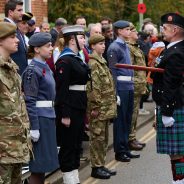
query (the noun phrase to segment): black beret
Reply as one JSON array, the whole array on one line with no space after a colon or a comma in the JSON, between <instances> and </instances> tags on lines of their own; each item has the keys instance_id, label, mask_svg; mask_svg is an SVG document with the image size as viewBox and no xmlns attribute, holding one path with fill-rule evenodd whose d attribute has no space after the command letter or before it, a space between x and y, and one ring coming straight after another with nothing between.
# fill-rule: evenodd
<instances>
[{"instance_id":1,"label":"black beret","mask_svg":"<svg viewBox=\"0 0 184 184\"><path fill-rule=\"evenodd\" d=\"M17 27L13 24L8 22L0 22L0 38L5 38L15 33L16 33L16 31Z\"/></svg>"},{"instance_id":2,"label":"black beret","mask_svg":"<svg viewBox=\"0 0 184 184\"><path fill-rule=\"evenodd\" d=\"M114 29L115 28L122 29L130 26L130 23L128 21L120 20L114 23L113 24Z\"/></svg>"},{"instance_id":3,"label":"black beret","mask_svg":"<svg viewBox=\"0 0 184 184\"><path fill-rule=\"evenodd\" d=\"M51 38L52 38L50 33L39 32L41 33L36 33L31 36L28 43L30 46L39 47L40 47L50 42L51 42Z\"/></svg>"},{"instance_id":4,"label":"black beret","mask_svg":"<svg viewBox=\"0 0 184 184\"><path fill-rule=\"evenodd\" d=\"M105 40L105 37L100 34L94 34L94 35L90 37L88 41L89 45L95 44L101 42Z\"/></svg>"},{"instance_id":5,"label":"black beret","mask_svg":"<svg viewBox=\"0 0 184 184\"><path fill-rule=\"evenodd\" d=\"M170 13L166 14L162 16L161 17L161 23L164 24L173 24L178 26L182 28L184 28L184 17L176 13Z\"/></svg>"}]
</instances>

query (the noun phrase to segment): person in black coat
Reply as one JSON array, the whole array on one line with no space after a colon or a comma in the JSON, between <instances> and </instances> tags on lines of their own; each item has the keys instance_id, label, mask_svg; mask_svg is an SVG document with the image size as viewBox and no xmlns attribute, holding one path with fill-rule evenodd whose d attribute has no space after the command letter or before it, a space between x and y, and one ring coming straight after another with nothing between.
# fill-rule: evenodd
<instances>
[{"instance_id":1,"label":"person in black coat","mask_svg":"<svg viewBox=\"0 0 184 184\"><path fill-rule=\"evenodd\" d=\"M24 37L18 28L17 29L16 31L17 35L18 40L19 38L18 51L12 54L11 53L11 57L16 64L17 64L19 68L18 73L21 75L27 66L28 65L27 58L27 48ZM5 17L4 21L7 22L9 22L15 25L18 23L16 22L22 21L23 11L23 2L21 1L13 0L9 0L5 5Z\"/></svg>"},{"instance_id":2,"label":"person in black coat","mask_svg":"<svg viewBox=\"0 0 184 184\"><path fill-rule=\"evenodd\" d=\"M160 57L160 62L157 67L164 69L164 73L155 73L153 76L153 98L157 105L157 117L156 121L157 133L157 152L162 154L166 154L170 155L172 168L173 178L173 184L180 183L184 183L184 136L184 91L184 55L184 17L175 13L169 13L162 16L161 19L163 26L163 36L165 41L169 42L166 48Z\"/></svg>"},{"instance_id":3,"label":"person in black coat","mask_svg":"<svg viewBox=\"0 0 184 184\"><path fill-rule=\"evenodd\" d=\"M55 103L57 126L57 133L58 143L60 146L59 156L60 168L63 173L63 177L64 183L68 184L73 183L80 183L78 175L78 169L80 165L80 151L83 133L84 129L84 119L86 114L87 102L86 86L87 82L90 78L90 71L88 65L80 58L79 51L84 47L85 43L84 30L82 26L76 25L74 26L63 27L62 31L64 38L64 42L65 48L61 53L58 60L55 65L56 65L55 77L56 81L56 98Z\"/></svg>"}]
</instances>

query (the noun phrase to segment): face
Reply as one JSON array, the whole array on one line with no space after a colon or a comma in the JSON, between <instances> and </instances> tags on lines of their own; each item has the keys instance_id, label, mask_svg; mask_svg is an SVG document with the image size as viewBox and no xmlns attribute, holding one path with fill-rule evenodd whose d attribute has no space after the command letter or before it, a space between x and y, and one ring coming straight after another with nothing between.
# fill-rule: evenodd
<instances>
[{"instance_id":1,"label":"face","mask_svg":"<svg viewBox=\"0 0 184 184\"><path fill-rule=\"evenodd\" d=\"M76 24L79 25L84 26L82 27L86 28L86 20L83 18L79 18L78 20L77 18Z\"/></svg>"},{"instance_id":2,"label":"face","mask_svg":"<svg viewBox=\"0 0 184 184\"><path fill-rule=\"evenodd\" d=\"M123 37L124 39L128 39L130 35L131 31L130 32L130 27L125 27L127 28L119 29L118 30L119 36Z\"/></svg>"},{"instance_id":3,"label":"face","mask_svg":"<svg viewBox=\"0 0 184 184\"><path fill-rule=\"evenodd\" d=\"M139 40L138 39L138 31L137 33L136 29L134 29L130 31L130 33L129 38L135 41Z\"/></svg>"},{"instance_id":4,"label":"face","mask_svg":"<svg viewBox=\"0 0 184 184\"><path fill-rule=\"evenodd\" d=\"M102 55L104 53L105 49L105 42L103 41L101 42L100 42L96 44L92 45L92 50L96 52L98 55Z\"/></svg>"},{"instance_id":5,"label":"face","mask_svg":"<svg viewBox=\"0 0 184 184\"><path fill-rule=\"evenodd\" d=\"M40 47L35 47L35 50L38 55L41 55L39 56L45 60L51 57L52 51L53 50L52 43L50 42Z\"/></svg>"},{"instance_id":6,"label":"face","mask_svg":"<svg viewBox=\"0 0 184 184\"><path fill-rule=\"evenodd\" d=\"M10 9L9 13L10 17L15 21L13 22L17 22L22 20L23 12L23 6L21 5L17 5L14 11L11 11Z\"/></svg>"},{"instance_id":7,"label":"face","mask_svg":"<svg viewBox=\"0 0 184 184\"><path fill-rule=\"evenodd\" d=\"M102 20L101 23L102 26L106 26L109 25L109 21L107 20Z\"/></svg>"},{"instance_id":8,"label":"face","mask_svg":"<svg viewBox=\"0 0 184 184\"><path fill-rule=\"evenodd\" d=\"M113 29L111 28L106 31L104 36L107 38L112 39L113 39Z\"/></svg>"},{"instance_id":9,"label":"face","mask_svg":"<svg viewBox=\"0 0 184 184\"><path fill-rule=\"evenodd\" d=\"M85 45L85 36L83 35L77 35L77 39L81 50L82 49L83 49Z\"/></svg>"},{"instance_id":10,"label":"face","mask_svg":"<svg viewBox=\"0 0 184 184\"><path fill-rule=\"evenodd\" d=\"M50 31L50 25L47 23L43 23L42 25L42 29L41 27L40 32L45 32L49 33Z\"/></svg>"},{"instance_id":11,"label":"face","mask_svg":"<svg viewBox=\"0 0 184 184\"><path fill-rule=\"evenodd\" d=\"M90 32L90 36L92 36L96 34L102 34L102 31L100 26L95 26L93 27L92 27Z\"/></svg>"},{"instance_id":12,"label":"face","mask_svg":"<svg viewBox=\"0 0 184 184\"><path fill-rule=\"evenodd\" d=\"M0 47L4 48L2 49L4 50L9 54L11 54L17 51L18 49L18 45L19 41L17 37L16 38L16 34L12 34L14 35L11 35L7 37L6 38L1 40L0 38Z\"/></svg>"},{"instance_id":13,"label":"face","mask_svg":"<svg viewBox=\"0 0 184 184\"><path fill-rule=\"evenodd\" d=\"M170 42L174 36L175 36L177 27L173 25L169 24L163 24L162 33L163 35L163 39L166 41Z\"/></svg>"},{"instance_id":14,"label":"face","mask_svg":"<svg viewBox=\"0 0 184 184\"><path fill-rule=\"evenodd\" d=\"M29 27L26 21L20 21L22 22L18 22L17 25L22 34L26 34L28 32L29 28Z\"/></svg>"}]
</instances>

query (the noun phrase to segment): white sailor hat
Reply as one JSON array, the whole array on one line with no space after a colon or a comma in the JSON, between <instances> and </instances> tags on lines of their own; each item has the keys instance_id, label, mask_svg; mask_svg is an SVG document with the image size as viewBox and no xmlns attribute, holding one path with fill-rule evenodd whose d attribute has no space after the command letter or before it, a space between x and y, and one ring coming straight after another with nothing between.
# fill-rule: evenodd
<instances>
[{"instance_id":1,"label":"white sailor hat","mask_svg":"<svg viewBox=\"0 0 184 184\"><path fill-rule=\"evenodd\" d=\"M71 26L67 26L62 28L62 30L61 30L64 36L67 35L84 35L85 33L84 32L84 28L80 25L75 25Z\"/></svg>"}]
</instances>

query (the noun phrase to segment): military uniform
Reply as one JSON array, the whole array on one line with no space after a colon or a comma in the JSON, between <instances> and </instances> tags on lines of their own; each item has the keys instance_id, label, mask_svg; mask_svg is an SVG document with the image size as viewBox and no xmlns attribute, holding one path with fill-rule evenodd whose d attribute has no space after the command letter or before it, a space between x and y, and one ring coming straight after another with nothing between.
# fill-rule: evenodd
<instances>
[{"instance_id":1,"label":"military uniform","mask_svg":"<svg viewBox=\"0 0 184 184\"><path fill-rule=\"evenodd\" d=\"M142 96L146 91L146 72L144 71L134 71L134 105L132 119L131 126L131 130L129 136L129 141L131 141L136 140L136 130L138 114L140 102ZM130 51L131 60L133 65L146 66L144 55L142 51L140 49L138 43L128 42L128 44Z\"/></svg>"},{"instance_id":2,"label":"military uniform","mask_svg":"<svg viewBox=\"0 0 184 184\"><path fill-rule=\"evenodd\" d=\"M37 58L34 58L29 65L25 70L22 76L22 85L24 93L31 126L31 130L39 130L40 134L40 137L37 143L33 142L34 158L30 161L29 166L30 171L36 173L40 173L51 172L59 167L57 153L56 135L55 120L54 102L55 98L55 83L52 72L46 62L38 60Z\"/></svg>"},{"instance_id":3,"label":"military uniform","mask_svg":"<svg viewBox=\"0 0 184 184\"><path fill-rule=\"evenodd\" d=\"M17 65L9 58L9 62L5 61L0 55L0 87L1 91L0 100L0 183L21 183L21 167L22 163L27 163L30 158L31 142L29 138L29 122L25 104L22 93L21 88L21 81L20 77L17 72Z\"/></svg>"},{"instance_id":4,"label":"military uniform","mask_svg":"<svg viewBox=\"0 0 184 184\"><path fill-rule=\"evenodd\" d=\"M88 114L89 120L90 142L90 152L91 166L94 167L100 167L105 165L105 159L107 150L108 142L108 128L110 120L116 116L116 106L115 89L112 77L110 72L106 64L106 62L104 58L100 57L96 54L91 54L90 56L89 65L91 69L92 81L92 90L91 88L91 84L89 81L87 90L88 98ZM91 116L91 110L96 110L100 114L95 118Z\"/></svg>"},{"instance_id":5,"label":"military uniform","mask_svg":"<svg viewBox=\"0 0 184 184\"><path fill-rule=\"evenodd\" d=\"M84 120L86 112L87 104L86 84L89 79L89 73L90 71L88 65L83 62L81 58L74 53L70 48L66 47L62 52L56 64L56 70L55 74L56 84L56 97L55 104L57 123L57 133L58 143L60 147L59 157L61 172L69 172L79 168L80 164L80 153L83 131L84 133ZM67 127L61 123L61 119L68 117L72 120L71 121L70 127Z\"/></svg>"}]
</instances>

